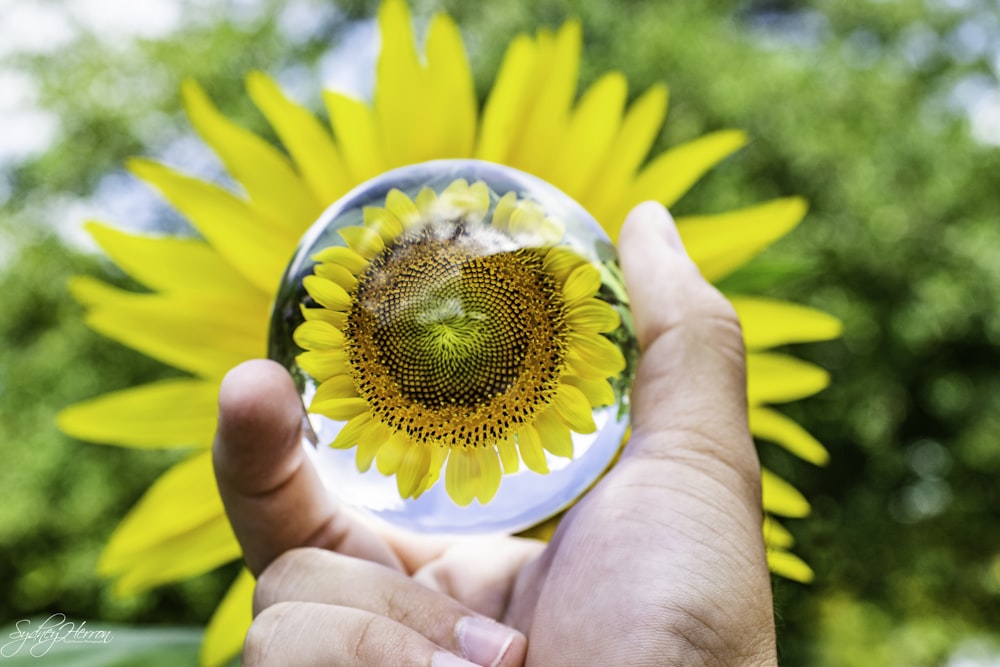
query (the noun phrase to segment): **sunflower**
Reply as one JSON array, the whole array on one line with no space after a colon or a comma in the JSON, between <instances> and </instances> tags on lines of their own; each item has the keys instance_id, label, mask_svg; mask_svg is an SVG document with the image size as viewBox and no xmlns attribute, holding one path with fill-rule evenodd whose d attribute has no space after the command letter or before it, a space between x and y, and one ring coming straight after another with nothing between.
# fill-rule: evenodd
<instances>
[{"instance_id":1,"label":"sunflower","mask_svg":"<svg viewBox=\"0 0 1000 667\"><path fill-rule=\"evenodd\" d=\"M318 308L303 308L304 321L294 332L295 342L306 351L296 357L297 365L318 382L309 410L345 423L330 446L356 449L357 468L366 472L374 461L382 475L395 475L401 498L417 498L437 481L446 462L446 492L459 506L489 502L498 491L502 472L517 472L521 459L532 472L548 473L544 450L561 457L573 457L572 432L587 434L597 430L591 410L616 402L610 379L625 370L626 360L620 349L602 334L619 328L620 317L610 304L595 297L603 282L599 269L563 242L565 224L545 211L539 203L510 190L497 198L482 179L471 184L459 177L438 194L427 186L412 201L401 189L390 189L383 207L364 207L365 225L343 227L337 231L347 245L328 246L312 258L318 262L302 284Z\"/></svg>"},{"instance_id":2,"label":"sunflower","mask_svg":"<svg viewBox=\"0 0 1000 667\"><path fill-rule=\"evenodd\" d=\"M666 116L667 88L656 84L629 103L626 79L616 71L603 75L577 98L576 89L582 39L577 21L512 40L481 112L461 36L451 17L441 13L431 20L421 58L404 0L385 0L378 15L382 43L372 103L328 90L324 96L333 134L309 111L287 98L272 80L258 71L247 77L248 92L283 144L284 152L220 115L199 85L187 81L182 92L193 127L218 155L240 189L234 192L144 158L130 162L130 171L159 191L200 232L198 238L136 235L93 221L85 226L110 258L150 292L127 292L86 276L74 279L70 286L92 329L189 374L101 396L67 408L58 419L63 432L84 440L137 448L194 448L193 452L154 483L113 533L97 567L103 575L117 577L115 592L125 595L195 576L240 558L240 551L215 488L209 452L217 414L217 389L224 374L237 363L266 355L269 312L281 277L303 233L328 205L358 184L395 167L442 158L476 158L515 167L552 183L582 204L614 239L627 210L650 198L671 206L707 171L747 142L742 131L718 131L646 159ZM823 313L786 302L728 293L742 321L747 349L751 432L817 465L826 462L827 451L802 427L769 406L813 395L828 384L825 370L771 349L785 344L828 339L840 334L840 322ZM689 253L709 281L725 277L796 226L807 210L801 198L785 198L719 214L678 218L678 226ZM789 484L765 469L763 482L769 562L774 572L803 581L812 577L808 566L790 552L792 537L773 517L802 517L810 511L806 499ZM251 619L252 576L242 571L208 625L202 655L203 664L217 666L238 652Z\"/></svg>"}]
</instances>

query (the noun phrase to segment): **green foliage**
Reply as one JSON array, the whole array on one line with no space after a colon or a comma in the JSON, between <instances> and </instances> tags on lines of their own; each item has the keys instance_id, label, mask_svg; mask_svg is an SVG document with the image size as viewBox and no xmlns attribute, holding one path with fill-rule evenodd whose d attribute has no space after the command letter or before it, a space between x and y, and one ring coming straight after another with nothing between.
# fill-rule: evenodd
<instances>
[{"instance_id":1,"label":"green foliage","mask_svg":"<svg viewBox=\"0 0 1000 667\"><path fill-rule=\"evenodd\" d=\"M764 462L799 485L814 504L814 516L790 526L818 578L810 587L776 581L783 665L944 665L966 638L996 655L1000 610L1000 534L996 531L1000 462L1000 377L1000 223L1000 152L973 140L961 110L949 106L950 92L969 74L995 82L986 53L966 55L955 32L980 11L977 3L925 3L895 0L681 3L550 0L497 3L413 1L418 23L442 6L460 21L473 57L478 91L485 96L510 36L579 16L585 34L584 84L611 68L626 73L633 97L657 81L670 84L671 108L660 149L729 126L747 130L753 142L702 181L676 206L675 213L719 211L785 195L805 195L812 209L803 226L726 284L728 288L762 291L828 310L846 322L844 339L793 350L833 371L834 384L821 395L786 408L830 448L832 461L816 470L764 444ZM242 89L243 74L256 67L301 83L298 97L318 109L319 58L342 39L350 20L373 15L377 2L352 0L339 13L315 2L316 27L304 37L289 38L279 3L265 2L255 20L234 21L229 3L209 3L201 20L168 37L127 42L112 50L95 34L65 53L16 58L41 84L40 102L61 118L61 137L47 152L7 170L12 195L0 210L0 231L17 249L0 271L0 445L7 465L0 469L6 504L0 519L0 618L14 619L55 610L77 617L187 623L204 622L226 579L214 575L127 601L115 600L91 573L101 545L117 521L172 456L71 442L52 427L55 411L70 402L157 377L169 371L88 332L63 288L66 276L82 272L122 280L111 268L64 246L52 233L52 202L92 192L132 154L158 154L190 134L179 111L178 85L185 76L199 79L224 111L255 130L268 132ZM923 52L913 45L932 34ZM158 225L176 224L157 212Z\"/></svg>"}]
</instances>

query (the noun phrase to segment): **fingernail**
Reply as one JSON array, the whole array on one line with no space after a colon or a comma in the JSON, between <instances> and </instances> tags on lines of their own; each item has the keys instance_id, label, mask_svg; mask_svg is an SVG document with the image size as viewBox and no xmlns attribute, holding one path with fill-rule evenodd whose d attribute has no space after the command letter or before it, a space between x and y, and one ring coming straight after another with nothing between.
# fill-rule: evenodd
<instances>
[{"instance_id":1,"label":"fingernail","mask_svg":"<svg viewBox=\"0 0 1000 667\"><path fill-rule=\"evenodd\" d=\"M481 667L475 664L450 653L439 651L432 656L431 667Z\"/></svg>"},{"instance_id":2,"label":"fingernail","mask_svg":"<svg viewBox=\"0 0 1000 667\"><path fill-rule=\"evenodd\" d=\"M516 632L509 628L488 619L470 616L461 618L456 625L456 633L459 645L466 658L484 667L495 667L499 665L510 648L516 636Z\"/></svg>"}]
</instances>

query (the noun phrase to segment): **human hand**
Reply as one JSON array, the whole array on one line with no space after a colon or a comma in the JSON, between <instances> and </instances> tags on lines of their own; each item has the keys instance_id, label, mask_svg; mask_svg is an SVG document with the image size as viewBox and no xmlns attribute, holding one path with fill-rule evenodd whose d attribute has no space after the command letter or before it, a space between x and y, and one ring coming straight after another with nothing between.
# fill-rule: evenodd
<instances>
[{"instance_id":1,"label":"human hand","mask_svg":"<svg viewBox=\"0 0 1000 667\"><path fill-rule=\"evenodd\" d=\"M565 517L549 545L512 538L442 540L367 527L330 501L300 448L301 404L288 376L276 365L253 361L233 371L223 385L215 458L220 490L250 569L260 575L256 606L263 609L247 641L247 664L392 664L439 665L459 654L481 664L528 665L775 665L775 644L770 587L761 535L759 466L747 428L743 346L736 317L726 300L702 279L685 254L671 219L658 204L637 206L624 225L619 246L642 356L633 388L632 436L619 462ZM525 654L524 636L482 618L498 619L531 637Z\"/></svg>"}]
</instances>

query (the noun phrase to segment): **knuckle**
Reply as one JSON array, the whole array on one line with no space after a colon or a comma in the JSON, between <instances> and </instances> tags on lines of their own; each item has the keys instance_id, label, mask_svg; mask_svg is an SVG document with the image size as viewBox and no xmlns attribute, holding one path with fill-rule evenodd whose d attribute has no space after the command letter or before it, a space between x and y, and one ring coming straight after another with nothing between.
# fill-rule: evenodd
<instances>
[{"instance_id":1,"label":"knuckle","mask_svg":"<svg viewBox=\"0 0 1000 667\"><path fill-rule=\"evenodd\" d=\"M269 564L258 577L253 598L253 609L256 614L282 600L286 599L294 581L305 572L309 571L311 565L323 556L322 550L314 547L292 549L282 553Z\"/></svg>"},{"instance_id":2,"label":"knuckle","mask_svg":"<svg viewBox=\"0 0 1000 667\"><path fill-rule=\"evenodd\" d=\"M283 635L283 627L289 623L289 619L295 615L297 604L290 602L280 602L268 607L259 614L251 625L244 642L242 662L245 667L266 667L280 664L281 655L277 640Z\"/></svg>"}]
</instances>

